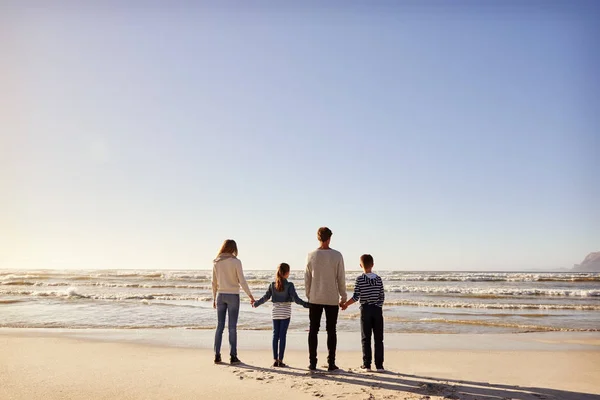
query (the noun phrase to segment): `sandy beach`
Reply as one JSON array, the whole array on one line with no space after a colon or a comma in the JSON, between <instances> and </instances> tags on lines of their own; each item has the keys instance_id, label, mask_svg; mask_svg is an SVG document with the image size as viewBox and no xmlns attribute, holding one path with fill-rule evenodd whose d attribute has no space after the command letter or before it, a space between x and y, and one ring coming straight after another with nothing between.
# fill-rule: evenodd
<instances>
[{"instance_id":1,"label":"sandy beach","mask_svg":"<svg viewBox=\"0 0 600 400\"><path fill-rule=\"evenodd\" d=\"M343 370L337 373L308 373L304 332L290 335L286 361L290 368L272 368L269 347L270 332L242 332L239 355L244 364L236 366L213 364L211 347L212 331L189 331L168 337L163 333L142 330L99 332L68 330L37 330L1 329L0 334L0 398L9 400L32 399L192 399L198 398L255 399L287 398L292 399L324 398L379 399L600 399L600 337L596 334L565 333L555 334L483 335L390 335L386 340L386 373L365 373L357 370L361 362L357 334L341 334L339 340L338 364ZM320 335L320 365L325 358L324 335Z\"/></svg>"}]
</instances>

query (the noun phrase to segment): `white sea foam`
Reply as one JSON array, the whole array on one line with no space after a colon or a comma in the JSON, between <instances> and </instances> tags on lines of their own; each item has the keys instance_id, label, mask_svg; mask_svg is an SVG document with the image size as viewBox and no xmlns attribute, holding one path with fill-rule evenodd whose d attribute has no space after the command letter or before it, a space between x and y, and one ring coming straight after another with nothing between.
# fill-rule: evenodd
<instances>
[{"instance_id":1,"label":"white sea foam","mask_svg":"<svg viewBox=\"0 0 600 400\"><path fill-rule=\"evenodd\" d=\"M498 272L493 273L475 272L454 272L432 273L425 272L421 273L401 272L395 271L383 273L384 280L391 281L421 281L444 282L596 282L600 282L600 273L520 273Z\"/></svg>"},{"instance_id":2,"label":"white sea foam","mask_svg":"<svg viewBox=\"0 0 600 400\"><path fill-rule=\"evenodd\" d=\"M600 282L600 273L580 273L564 272L544 273L522 272L417 272L395 271L378 271L384 280L389 282L400 281L455 282ZM100 270L96 271L76 270L46 270L32 271L25 273L17 273L5 270L0 272L0 282L10 280L52 279L59 278L70 280L99 280L106 279L129 280L187 280L194 281L211 279L212 274L209 270L193 271L135 270ZM275 270L259 271L253 271L245 270L245 277L251 280L272 281ZM293 280L302 280L304 272L300 270L294 270L291 275ZM361 273L357 271L347 271L347 278L351 279Z\"/></svg>"},{"instance_id":3,"label":"white sea foam","mask_svg":"<svg viewBox=\"0 0 600 400\"><path fill-rule=\"evenodd\" d=\"M543 288L539 287L538 288L500 287L488 287L464 286L424 286L388 285L384 288L387 292L400 293L416 293L439 294L464 295L491 296L554 296L577 297L600 297L600 289L576 289Z\"/></svg>"},{"instance_id":4,"label":"white sea foam","mask_svg":"<svg viewBox=\"0 0 600 400\"><path fill-rule=\"evenodd\" d=\"M571 310L594 311L600 311L600 304L596 305L588 304L540 304L530 303L526 304L506 303L474 303L450 301L444 302L412 301L410 300L394 300L383 303L387 306L408 306L425 307L458 308L489 309L520 310L519 309L528 310Z\"/></svg>"},{"instance_id":5,"label":"white sea foam","mask_svg":"<svg viewBox=\"0 0 600 400\"><path fill-rule=\"evenodd\" d=\"M84 294L80 293L78 288L70 287L66 290L52 291L18 290L12 290L0 291L0 295L17 296L51 297L62 298L76 298L98 300L111 300L115 301L134 300L156 300L185 301L189 300L198 301L211 301L212 297L189 294L158 293L100 293Z\"/></svg>"}]
</instances>

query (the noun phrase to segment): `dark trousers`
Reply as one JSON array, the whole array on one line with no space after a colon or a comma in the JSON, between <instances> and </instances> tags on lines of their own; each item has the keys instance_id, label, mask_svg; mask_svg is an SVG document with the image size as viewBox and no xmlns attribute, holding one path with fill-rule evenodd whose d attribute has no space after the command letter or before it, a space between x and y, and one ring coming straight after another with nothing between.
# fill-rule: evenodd
<instances>
[{"instance_id":1,"label":"dark trousers","mask_svg":"<svg viewBox=\"0 0 600 400\"><path fill-rule=\"evenodd\" d=\"M290 324L290 318L285 319L273 319L273 339L272 343L273 353L273 360L283 360L286 346L286 337L288 328Z\"/></svg>"},{"instance_id":2,"label":"dark trousers","mask_svg":"<svg viewBox=\"0 0 600 400\"><path fill-rule=\"evenodd\" d=\"M339 305L331 305L309 304L309 318L310 324L308 340L309 350L309 358L310 364L316 366L317 362L318 333L320 328L321 318L324 310L325 312L326 322L328 357L328 365L334 365L335 363L337 340L336 328L339 310Z\"/></svg>"},{"instance_id":3,"label":"dark trousers","mask_svg":"<svg viewBox=\"0 0 600 400\"><path fill-rule=\"evenodd\" d=\"M383 343L384 329L384 321L381 307L366 304L361 306L361 332L363 359L363 364L368 367L370 367L372 362L371 339L372 333L374 337L375 361L376 368L383 368L384 356L384 347Z\"/></svg>"}]
</instances>

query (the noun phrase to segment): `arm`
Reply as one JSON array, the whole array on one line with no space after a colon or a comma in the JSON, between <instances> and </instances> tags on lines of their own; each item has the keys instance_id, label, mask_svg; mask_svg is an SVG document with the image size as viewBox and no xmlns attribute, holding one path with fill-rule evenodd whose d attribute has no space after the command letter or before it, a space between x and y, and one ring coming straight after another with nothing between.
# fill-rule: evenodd
<instances>
[{"instance_id":1,"label":"arm","mask_svg":"<svg viewBox=\"0 0 600 400\"><path fill-rule=\"evenodd\" d=\"M306 308L308 308L308 303L300 298L298 295L293 283L290 282L290 284L289 293L292 298L294 301L296 303Z\"/></svg>"},{"instance_id":2,"label":"arm","mask_svg":"<svg viewBox=\"0 0 600 400\"><path fill-rule=\"evenodd\" d=\"M271 298L272 294L272 284L270 284L264 296L262 297L258 300L254 302L253 307L257 307L263 304Z\"/></svg>"},{"instance_id":3,"label":"arm","mask_svg":"<svg viewBox=\"0 0 600 400\"><path fill-rule=\"evenodd\" d=\"M241 262L237 265L236 270L236 274L240 285L244 291L248 296L253 304L255 301L246 280L244 276L242 267Z\"/></svg>"},{"instance_id":4,"label":"arm","mask_svg":"<svg viewBox=\"0 0 600 400\"><path fill-rule=\"evenodd\" d=\"M380 294L381 302L384 303L385 301L385 294L384 289L383 282L382 282L380 290Z\"/></svg>"},{"instance_id":5,"label":"arm","mask_svg":"<svg viewBox=\"0 0 600 400\"><path fill-rule=\"evenodd\" d=\"M340 254L340 260L338 264L337 273L337 277L338 289L340 296L340 305L346 302L347 298L346 286L345 275L345 270L343 258Z\"/></svg>"},{"instance_id":6,"label":"arm","mask_svg":"<svg viewBox=\"0 0 600 400\"><path fill-rule=\"evenodd\" d=\"M341 306L342 308L342 310L344 310L349 306L355 303L355 300L352 298L346 302Z\"/></svg>"},{"instance_id":7,"label":"arm","mask_svg":"<svg viewBox=\"0 0 600 400\"><path fill-rule=\"evenodd\" d=\"M307 263L305 273L305 291L308 301L310 301L310 292L312 280L312 268L311 261L309 257L307 257Z\"/></svg>"},{"instance_id":8,"label":"arm","mask_svg":"<svg viewBox=\"0 0 600 400\"><path fill-rule=\"evenodd\" d=\"M212 284L213 304L213 308L216 308L216 296L218 288L218 285L216 271L216 266L213 266L212 279Z\"/></svg>"},{"instance_id":9,"label":"arm","mask_svg":"<svg viewBox=\"0 0 600 400\"><path fill-rule=\"evenodd\" d=\"M348 306L353 304L359 300L360 298L360 291L359 278L357 277L355 284L354 293L351 299L341 305L343 311L344 310L348 307Z\"/></svg>"}]
</instances>

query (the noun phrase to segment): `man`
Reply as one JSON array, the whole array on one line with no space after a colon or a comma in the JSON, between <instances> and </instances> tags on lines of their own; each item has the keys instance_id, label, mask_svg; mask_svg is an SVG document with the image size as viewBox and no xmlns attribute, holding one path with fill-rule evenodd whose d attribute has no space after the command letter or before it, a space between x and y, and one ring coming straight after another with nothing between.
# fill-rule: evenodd
<instances>
[{"instance_id":1,"label":"man","mask_svg":"<svg viewBox=\"0 0 600 400\"><path fill-rule=\"evenodd\" d=\"M316 234L320 244L319 248L308 254L305 275L305 289L309 304L309 316L310 324L308 341L309 347L309 369L312 371L316 370L317 360L318 334L322 315L325 310L328 354L328 371L339 370L335 363L337 340L336 327L340 304L345 304L347 297L345 279L345 271L343 258L341 253L329 247L332 233L328 227L321 227Z\"/></svg>"}]
</instances>

